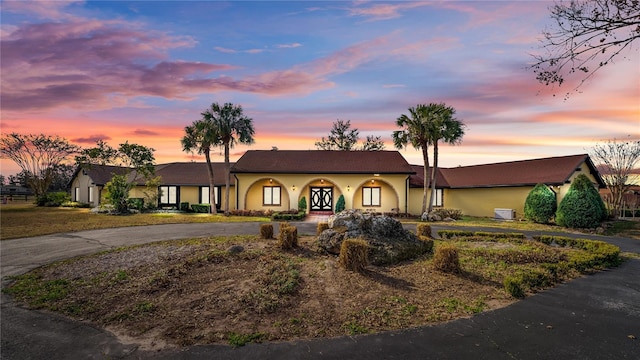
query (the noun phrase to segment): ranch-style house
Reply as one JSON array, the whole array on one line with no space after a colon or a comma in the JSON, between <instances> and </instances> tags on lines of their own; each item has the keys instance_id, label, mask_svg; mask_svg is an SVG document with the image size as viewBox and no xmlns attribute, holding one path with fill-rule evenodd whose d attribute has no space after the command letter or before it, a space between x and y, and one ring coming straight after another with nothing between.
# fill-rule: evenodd
<instances>
[{"instance_id":1,"label":"ranch-style house","mask_svg":"<svg viewBox=\"0 0 640 360\"><path fill-rule=\"evenodd\" d=\"M328 214L335 211L336 202L340 196L344 197L346 209L358 209L375 212L420 215L423 195L423 166L409 164L398 151L249 150L231 166L230 209L283 211L297 208L300 198L305 197L308 212ZM508 218L521 217L526 197L536 184L544 183L556 194L558 203L562 200L574 178L580 174L586 174L597 188L605 188L604 182L587 154L576 155L437 169L435 206L460 209L465 215ZM181 202L193 204L209 203L209 191L214 191L218 208L224 199L224 163L214 163L214 189L210 189L206 162L179 162L156 165L156 175L162 178L158 206L165 208L178 208ZM104 186L114 173L124 173L127 169L110 166L93 166L87 169L78 168L71 183L72 200L96 206L100 203ZM131 197L141 197L145 182L139 181L138 185L131 193Z\"/></svg>"}]
</instances>

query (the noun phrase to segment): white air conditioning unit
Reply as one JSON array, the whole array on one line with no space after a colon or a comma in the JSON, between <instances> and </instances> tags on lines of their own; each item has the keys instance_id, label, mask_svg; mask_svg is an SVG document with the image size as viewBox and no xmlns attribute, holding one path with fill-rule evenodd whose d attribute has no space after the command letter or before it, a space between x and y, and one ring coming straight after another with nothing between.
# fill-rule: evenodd
<instances>
[{"instance_id":1,"label":"white air conditioning unit","mask_svg":"<svg viewBox=\"0 0 640 360\"><path fill-rule=\"evenodd\" d=\"M494 218L500 220L515 220L516 218L516 211L513 209L499 208L495 208L494 211Z\"/></svg>"}]
</instances>

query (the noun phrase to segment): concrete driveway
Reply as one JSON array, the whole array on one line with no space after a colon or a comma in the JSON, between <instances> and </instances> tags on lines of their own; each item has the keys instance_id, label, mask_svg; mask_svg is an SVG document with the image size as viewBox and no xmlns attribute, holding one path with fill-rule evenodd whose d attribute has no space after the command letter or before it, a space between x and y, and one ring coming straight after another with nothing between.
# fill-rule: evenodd
<instances>
[{"instance_id":1,"label":"concrete driveway","mask_svg":"<svg viewBox=\"0 0 640 360\"><path fill-rule=\"evenodd\" d=\"M133 344L123 344L107 331L54 314L18 308L6 294L1 296L0 331L0 358L5 359L264 359L564 359L640 359L640 260L634 258L618 268L583 277L530 297L509 307L440 325L364 336L264 344L253 344L237 349L226 346L196 346L183 349L158 352L141 351ZM209 223L147 226L89 231L1 241L0 246L1 273L3 287L8 281L7 276L16 275L50 262L127 245L172 239L213 235L258 234L260 223ZM578 235L613 242L624 251L640 253L640 240ZM314 234L316 223L296 223L301 234Z\"/></svg>"}]
</instances>

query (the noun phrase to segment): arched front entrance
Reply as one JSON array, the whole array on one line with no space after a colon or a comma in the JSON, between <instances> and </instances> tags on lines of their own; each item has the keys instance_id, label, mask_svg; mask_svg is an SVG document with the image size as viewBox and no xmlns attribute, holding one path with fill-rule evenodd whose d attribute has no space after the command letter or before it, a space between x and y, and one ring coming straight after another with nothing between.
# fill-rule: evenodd
<instances>
[{"instance_id":1,"label":"arched front entrance","mask_svg":"<svg viewBox=\"0 0 640 360\"><path fill-rule=\"evenodd\" d=\"M333 186L310 186L310 212L333 212Z\"/></svg>"}]
</instances>

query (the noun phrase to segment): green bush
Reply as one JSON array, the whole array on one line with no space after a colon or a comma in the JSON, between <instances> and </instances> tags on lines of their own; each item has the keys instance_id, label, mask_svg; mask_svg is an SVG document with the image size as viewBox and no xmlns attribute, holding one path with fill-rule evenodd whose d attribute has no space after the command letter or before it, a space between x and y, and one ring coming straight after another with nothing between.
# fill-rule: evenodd
<instances>
[{"instance_id":1,"label":"green bush","mask_svg":"<svg viewBox=\"0 0 640 360\"><path fill-rule=\"evenodd\" d=\"M144 206L144 199L142 198L129 198L128 201L128 208L131 209L139 210L143 210Z\"/></svg>"},{"instance_id":2,"label":"green bush","mask_svg":"<svg viewBox=\"0 0 640 360\"><path fill-rule=\"evenodd\" d=\"M187 212L191 211L190 210L190 203L188 202L181 202L179 207L180 211Z\"/></svg>"},{"instance_id":3,"label":"green bush","mask_svg":"<svg viewBox=\"0 0 640 360\"><path fill-rule=\"evenodd\" d=\"M508 276L503 280L503 285L507 293L516 298L524 298L525 294L523 287L523 280L521 276Z\"/></svg>"},{"instance_id":4,"label":"green bush","mask_svg":"<svg viewBox=\"0 0 640 360\"><path fill-rule=\"evenodd\" d=\"M271 217L273 220L294 221L298 221L302 220L306 217L306 213L304 211L294 212L287 211L283 212L279 212L273 213Z\"/></svg>"},{"instance_id":5,"label":"green bush","mask_svg":"<svg viewBox=\"0 0 640 360\"><path fill-rule=\"evenodd\" d=\"M298 208L301 212L302 211L306 212L307 206L306 198L304 196L299 200L298 204Z\"/></svg>"},{"instance_id":6,"label":"green bush","mask_svg":"<svg viewBox=\"0 0 640 360\"><path fill-rule=\"evenodd\" d=\"M343 195L340 195L336 203L335 210L336 213L339 213L345 210L345 200Z\"/></svg>"},{"instance_id":7,"label":"green bush","mask_svg":"<svg viewBox=\"0 0 640 360\"><path fill-rule=\"evenodd\" d=\"M561 202L556 213L556 222L558 225L570 228L593 228L598 226L607 216L607 211L603 201L598 192L587 176L581 173L573 182L567 193Z\"/></svg>"},{"instance_id":8,"label":"green bush","mask_svg":"<svg viewBox=\"0 0 640 360\"><path fill-rule=\"evenodd\" d=\"M547 186L539 183L531 191L526 198L524 206L524 217L529 220L539 223L546 224L552 219L556 212L557 208L557 202L555 193Z\"/></svg>"},{"instance_id":9,"label":"green bush","mask_svg":"<svg viewBox=\"0 0 640 360\"><path fill-rule=\"evenodd\" d=\"M472 236L475 234L471 231L459 230L440 230L437 232L440 237L444 239L451 239L455 237Z\"/></svg>"},{"instance_id":10,"label":"green bush","mask_svg":"<svg viewBox=\"0 0 640 360\"><path fill-rule=\"evenodd\" d=\"M196 213L210 213L211 205L209 204L192 204L191 207L192 211Z\"/></svg>"},{"instance_id":11,"label":"green bush","mask_svg":"<svg viewBox=\"0 0 640 360\"><path fill-rule=\"evenodd\" d=\"M105 184L105 188L106 193L105 198L107 202L115 207L116 212L121 214L128 213L129 202L128 201L130 189L134 186L128 182L127 175L113 175L110 181Z\"/></svg>"},{"instance_id":12,"label":"green bush","mask_svg":"<svg viewBox=\"0 0 640 360\"><path fill-rule=\"evenodd\" d=\"M69 194L65 192L51 192L37 197L36 202L37 206L55 207L59 207L64 203L68 202L72 199Z\"/></svg>"}]
</instances>

